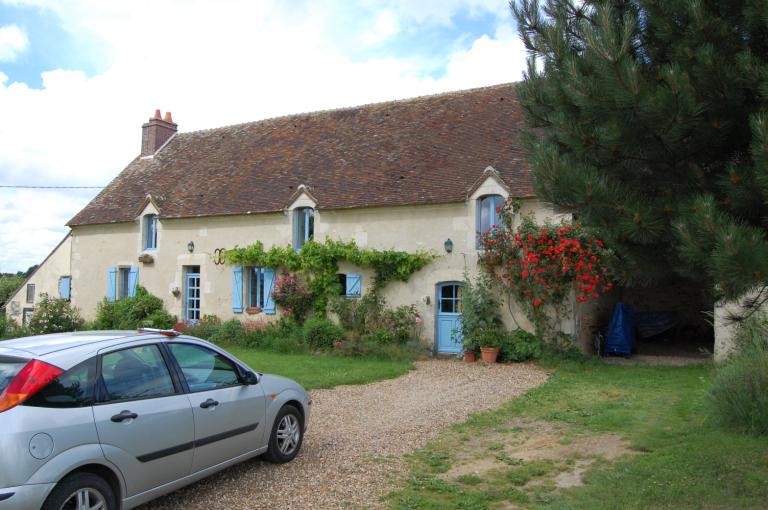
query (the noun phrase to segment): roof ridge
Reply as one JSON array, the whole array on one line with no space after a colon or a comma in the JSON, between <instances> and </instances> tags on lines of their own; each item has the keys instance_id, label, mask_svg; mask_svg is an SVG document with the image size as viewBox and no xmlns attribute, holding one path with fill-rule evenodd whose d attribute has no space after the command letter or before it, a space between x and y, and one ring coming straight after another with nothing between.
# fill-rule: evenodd
<instances>
[{"instance_id":1,"label":"roof ridge","mask_svg":"<svg viewBox=\"0 0 768 510\"><path fill-rule=\"evenodd\" d=\"M185 132L178 132L177 135L196 135L219 130L223 130L264 123L272 122L291 118L306 117L311 117L346 111L358 110L371 107L387 105L391 105L416 102L443 97L454 97L507 86L514 87L518 82L506 82L498 84L489 85L459 90L447 91L404 98L373 102L356 105L303 112L291 113L257 120L225 125L209 128Z\"/></svg>"}]
</instances>

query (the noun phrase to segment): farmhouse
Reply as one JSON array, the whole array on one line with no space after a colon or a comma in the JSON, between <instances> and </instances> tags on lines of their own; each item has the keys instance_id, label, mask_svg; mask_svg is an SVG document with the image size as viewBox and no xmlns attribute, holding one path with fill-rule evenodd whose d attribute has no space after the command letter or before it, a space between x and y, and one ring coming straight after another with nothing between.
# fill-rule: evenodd
<instances>
[{"instance_id":1,"label":"farmhouse","mask_svg":"<svg viewBox=\"0 0 768 510\"><path fill-rule=\"evenodd\" d=\"M261 241L265 247L291 245L298 250L307 239L355 241L359 247L433 252L440 257L404 282L389 283L382 293L391 306L415 304L422 319L422 340L439 352L458 352L461 348L451 337L461 314L461 283L465 272L477 272L478 233L498 222L496 206L509 196L521 199L523 213L533 212L539 219L557 216L552 207L534 198L530 171L518 139L524 116L511 84L490 87L342 109L296 115L194 132L179 132L170 114L157 113L142 126L141 153L95 198L68 223L71 233L50 259L29 280L11 300L10 314L32 310L40 292L69 298L87 320L94 318L98 302L132 296L138 284L164 300L167 309L184 321L194 321L209 313L224 319L234 317L280 316L270 296L278 268L233 267L222 262L221 251ZM344 294L353 300L371 289L373 273L368 269L341 264L339 277ZM513 302L504 308L507 322L531 328ZM577 333L580 326L576 313L562 327L566 333Z\"/></svg>"}]
</instances>

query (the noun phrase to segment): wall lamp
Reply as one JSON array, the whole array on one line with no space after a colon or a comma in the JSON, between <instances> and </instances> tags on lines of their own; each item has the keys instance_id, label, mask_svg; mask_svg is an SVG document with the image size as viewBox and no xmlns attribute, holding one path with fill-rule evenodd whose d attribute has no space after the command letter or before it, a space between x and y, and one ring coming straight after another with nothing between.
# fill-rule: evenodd
<instances>
[{"instance_id":1,"label":"wall lamp","mask_svg":"<svg viewBox=\"0 0 768 510\"><path fill-rule=\"evenodd\" d=\"M193 253L194 251L195 246L193 241L189 241L187 245L187 249L189 253Z\"/></svg>"},{"instance_id":2,"label":"wall lamp","mask_svg":"<svg viewBox=\"0 0 768 510\"><path fill-rule=\"evenodd\" d=\"M445 252L450 253L453 251L453 242L449 237L444 243Z\"/></svg>"}]
</instances>

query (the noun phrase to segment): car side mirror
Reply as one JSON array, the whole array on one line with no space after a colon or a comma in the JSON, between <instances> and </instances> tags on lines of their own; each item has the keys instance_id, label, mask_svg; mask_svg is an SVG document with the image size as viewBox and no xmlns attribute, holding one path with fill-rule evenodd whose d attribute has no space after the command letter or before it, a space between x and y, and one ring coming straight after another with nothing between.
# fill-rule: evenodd
<instances>
[{"instance_id":1,"label":"car side mirror","mask_svg":"<svg viewBox=\"0 0 768 510\"><path fill-rule=\"evenodd\" d=\"M244 384L249 385L253 385L258 384L259 380L258 376L254 373L250 371L246 371L243 376L243 380Z\"/></svg>"}]
</instances>

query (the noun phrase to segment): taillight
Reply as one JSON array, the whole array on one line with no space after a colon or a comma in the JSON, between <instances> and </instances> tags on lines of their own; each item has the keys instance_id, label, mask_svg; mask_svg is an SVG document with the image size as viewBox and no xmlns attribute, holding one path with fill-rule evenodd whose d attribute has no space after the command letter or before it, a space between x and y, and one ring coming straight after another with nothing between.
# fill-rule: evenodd
<instances>
[{"instance_id":1,"label":"taillight","mask_svg":"<svg viewBox=\"0 0 768 510\"><path fill-rule=\"evenodd\" d=\"M57 367L38 360L32 360L20 370L0 396L0 413L12 408L28 399L54 379L64 372Z\"/></svg>"}]
</instances>

